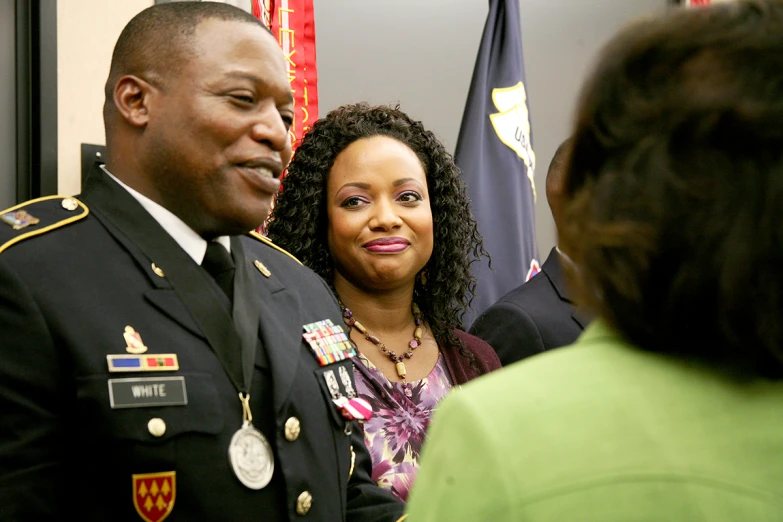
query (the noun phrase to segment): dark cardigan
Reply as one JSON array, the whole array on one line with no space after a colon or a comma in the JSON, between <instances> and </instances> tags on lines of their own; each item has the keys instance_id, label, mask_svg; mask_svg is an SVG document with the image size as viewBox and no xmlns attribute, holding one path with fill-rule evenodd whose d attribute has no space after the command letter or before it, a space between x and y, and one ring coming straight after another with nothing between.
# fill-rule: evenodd
<instances>
[{"instance_id":1,"label":"dark cardigan","mask_svg":"<svg viewBox=\"0 0 783 522\"><path fill-rule=\"evenodd\" d=\"M454 329L455 336L463 342L467 350L473 353L478 371L471 367L469 359L461 354L457 345L440 349L454 386L461 385L479 376L501 368L501 364L495 351L488 343L470 334L458 329Z\"/></svg>"}]
</instances>

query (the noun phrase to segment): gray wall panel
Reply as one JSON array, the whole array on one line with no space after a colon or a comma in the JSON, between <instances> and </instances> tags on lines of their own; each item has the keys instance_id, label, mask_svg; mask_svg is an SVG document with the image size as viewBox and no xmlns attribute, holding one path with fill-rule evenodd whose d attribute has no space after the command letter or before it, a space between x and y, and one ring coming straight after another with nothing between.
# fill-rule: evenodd
<instances>
[{"instance_id":1,"label":"gray wall panel","mask_svg":"<svg viewBox=\"0 0 783 522\"><path fill-rule=\"evenodd\" d=\"M667 0L520 0L524 53L534 146L537 156L536 185L541 188L536 209L536 227L540 253L543 258L556 242L556 235L554 225L543 189L548 165L557 147L567 136L571 128L573 113L582 82L592 67L602 46L620 27L642 16L665 13Z\"/></svg>"},{"instance_id":2,"label":"gray wall panel","mask_svg":"<svg viewBox=\"0 0 783 522\"><path fill-rule=\"evenodd\" d=\"M366 100L376 103L400 102L403 109L422 121L440 137L450 151L454 150L478 46L488 10L488 1L481 0L314 0L315 9L321 115L344 103ZM667 0L520 0L524 53L534 146L537 156L536 186L543 187L547 166L555 149L568 133L575 101L581 83L600 46L621 26L642 15L665 12ZM554 245L556 233L542 190L537 206L537 234L542 256Z\"/></svg>"}]
</instances>

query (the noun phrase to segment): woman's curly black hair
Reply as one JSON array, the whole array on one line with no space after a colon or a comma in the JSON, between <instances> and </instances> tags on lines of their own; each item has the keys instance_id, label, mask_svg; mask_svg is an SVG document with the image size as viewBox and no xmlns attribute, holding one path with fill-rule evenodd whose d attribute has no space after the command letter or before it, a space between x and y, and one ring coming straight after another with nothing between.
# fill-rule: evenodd
<instances>
[{"instance_id":1,"label":"woman's curly black hair","mask_svg":"<svg viewBox=\"0 0 783 522\"><path fill-rule=\"evenodd\" d=\"M268 235L274 242L287 250L331 284L333 280L333 262L327 243L328 220L326 206L327 178L337 156L354 141L374 136L388 136L408 146L418 157L425 171L433 219L434 243L432 255L426 266L427 276L426 289L417 276L414 290L414 298L440 346L457 346L462 354L470 359L475 369L474 357L454 335L453 329L462 327L461 317L470 305L475 289L476 279L470 272L470 265L482 256L488 256L470 209L470 204L460 172L452 157L432 132L425 130L421 123L412 119L397 107L375 106L362 103L343 106L328 113L326 117L318 120L304 137L290 164L268 224Z\"/></svg>"}]
</instances>

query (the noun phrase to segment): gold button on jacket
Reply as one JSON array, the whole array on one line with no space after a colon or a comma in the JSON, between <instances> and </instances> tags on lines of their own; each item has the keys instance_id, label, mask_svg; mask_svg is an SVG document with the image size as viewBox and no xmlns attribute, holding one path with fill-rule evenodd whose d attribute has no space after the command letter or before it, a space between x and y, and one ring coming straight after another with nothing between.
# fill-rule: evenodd
<instances>
[{"instance_id":1,"label":"gold button on jacket","mask_svg":"<svg viewBox=\"0 0 783 522\"><path fill-rule=\"evenodd\" d=\"M166 430L166 425L164 421L160 418L152 418L148 423L148 429L150 434L156 437L160 437L165 434Z\"/></svg>"},{"instance_id":2,"label":"gold button on jacket","mask_svg":"<svg viewBox=\"0 0 783 522\"><path fill-rule=\"evenodd\" d=\"M305 515L310 509L312 505L312 496L309 491L303 491L299 496L297 500L297 504L296 511L298 515Z\"/></svg>"},{"instance_id":3,"label":"gold button on jacket","mask_svg":"<svg viewBox=\"0 0 783 522\"><path fill-rule=\"evenodd\" d=\"M80 207L78 203L75 199L71 198L66 198L62 200L61 204L62 208L63 208L69 211L73 211Z\"/></svg>"},{"instance_id":4,"label":"gold button on jacket","mask_svg":"<svg viewBox=\"0 0 783 522\"><path fill-rule=\"evenodd\" d=\"M299 418L291 417L286 420L285 426L284 433L287 440L292 442L298 439L301 429Z\"/></svg>"}]
</instances>

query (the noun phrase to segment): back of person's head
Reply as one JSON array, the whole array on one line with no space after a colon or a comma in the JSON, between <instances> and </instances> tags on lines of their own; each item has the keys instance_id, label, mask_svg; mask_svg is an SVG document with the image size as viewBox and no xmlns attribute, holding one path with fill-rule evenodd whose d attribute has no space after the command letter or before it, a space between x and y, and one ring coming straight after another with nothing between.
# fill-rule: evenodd
<instances>
[{"instance_id":1,"label":"back of person's head","mask_svg":"<svg viewBox=\"0 0 783 522\"><path fill-rule=\"evenodd\" d=\"M236 7L221 2L174 2L155 5L140 12L130 20L121 33L113 51L109 75L105 87L104 118L113 110L113 91L119 79L125 75L135 75L164 88L168 76L178 73L192 50L191 44L199 24L210 19L243 22L257 24L265 29L267 27L252 15Z\"/></svg>"},{"instance_id":2,"label":"back of person's head","mask_svg":"<svg viewBox=\"0 0 783 522\"><path fill-rule=\"evenodd\" d=\"M547 172L545 187L547 201L550 207L557 230L561 227L562 219L562 210L566 200L564 196L565 182L565 172L568 165L568 160L571 150L573 142L573 138L567 138L557 148L550 162Z\"/></svg>"},{"instance_id":3,"label":"back of person's head","mask_svg":"<svg viewBox=\"0 0 783 522\"><path fill-rule=\"evenodd\" d=\"M572 198L562 236L579 269L578 283L581 299L635 344L643 348L724 362L760 373L780 375L783 357L783 225L783 2L752 0L692 10L680 10L660 20L642 22L624 31L610 43L586 85L578 108L573 151L567 173L567 194Z\"/></svg>"}]
</instances>

